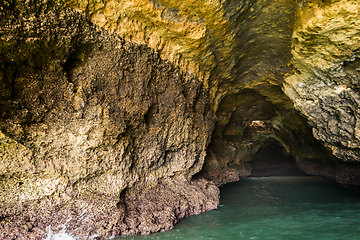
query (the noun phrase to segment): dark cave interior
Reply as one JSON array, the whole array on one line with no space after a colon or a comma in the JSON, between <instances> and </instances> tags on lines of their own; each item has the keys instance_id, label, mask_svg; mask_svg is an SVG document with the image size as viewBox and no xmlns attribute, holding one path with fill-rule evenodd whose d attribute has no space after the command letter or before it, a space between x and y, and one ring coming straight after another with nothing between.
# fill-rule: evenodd
<instances>
[{"instance_id":1,"label":"dark cave interior","mask_svg":"<svg viewBox=\"0 0 360 240\"><path fill-rule=\"evenodd\" d=\"M281 176L307 176L307 174L301 171L298 167L296 163L296 159L292 156L286 153L285 149L279 142L272 138L268 138L265 142L263 146L257 151L254 158L250 163L252 166L252 172L250 177L258 177Z\"/></svg>"}]
</instances>

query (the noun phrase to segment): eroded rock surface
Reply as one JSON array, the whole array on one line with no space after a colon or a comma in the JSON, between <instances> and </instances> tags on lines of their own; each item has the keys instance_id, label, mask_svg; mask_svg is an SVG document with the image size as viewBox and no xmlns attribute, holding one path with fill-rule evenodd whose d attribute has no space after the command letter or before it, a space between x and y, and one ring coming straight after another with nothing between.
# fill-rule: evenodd
<instances>
[{"instance_id":1,"label":"eroded rock surface","mask_svg":"<svg viewBox=\"0 0 360 240\"><path fill-rule=\"evenodd\" d=\"M359 164L360 158L359 143L359 98L359 55L358 51L360 44L359 38L360 6L357 1L315 1L314 3L302 5L298 15L298 26L293 35L292 63L294 67L294 74L286 78L284 85L284 90L294 103L295 108L301 112L309 121L315 138L321 141L324 146L332 152L333 156L340 160L331 160L336 162L330 173L326 173L326 167L318 167L317 170L306 167L307 171L317 174L321 173L334 178L341 183L359 185Z\"/></svg>"},{"instance_id":2,"label":"eroded rock surface","mask_svg":"<svg viewBox=\"0 0 360 240\"><path fill-rule=\"evenodd\" d=\"M228 1L226 6L234 38L232 44L232 58L227 61L234 61L231 70L231 78L222 79L217 88L217 98L219 102L216 108L217 121L202 173L207 177L214 180L218 185L237 180L251 175L252 169L251 162L259 149L270 139L277 141L285 150L287 154L299 159L317 160L327 156L316 142L305 119L294 110L292 101L282 92L282 86L285 75L292 71L289 65L292 57L291 52L292 35L295 22L298 5L296 1L253 1Z\"/></svg>"},{"instance_id":3,"label":"eroded rock surface","mask_svg":"<svg viewBox=\"0 0 360 240\"><path fill-rule=\"evenodd\" d=\"M359 15L360 6L354 1L345 1L318 9L314 16L294 33L293 63L296 70L295 74L286 79L285 92L295 102L295 107L303 113L312 124L314 136L327 144L324 144L331 149L333 154L344 161L360 161L359 148L359 118L358 109L359 95L357 90L359 86L359 76L358 51L360 43L358 35L359 31L358 24L360 20Z\"/></svg>"},{"instance_id":4,"label":"eroded rock surface","mask_svg":"<svg viewBox=\"0 0 360 240\"><path fill-rule=\"evenodd\" d=\"M126 189L121 193L120 197L110 197L104 194L97 194L89 193L70 197L65 194L58 194L31 201L23 202L15 215L9 208L1 220L1 239L44 239L47 234L51 232L56 233L60 231L70 233L78 239L104 239L125 234L145 234L172 229L176 223L184 217L217 208L219 200L219 189L211 183L204 179L188 182L176 177L159 180L154 186Z\"/></svg>"},{"instance_id":5,"label":"eroded rock surface","mask_svg":"<svg viewBox=\"0 0 360 240\"><path fill-rule=\"evenodd\" d=\"M146 46L132 44L91 25L83 14L53 2L15 3L4 1L2 7L0 27L2 32L0 46L1 87L0 94L0 166L1 186L0 201L1 239L7 239L44 236L45 227L51 225L54 229L72 218L70 228L80 227L76 235L83 236L97 235L101 238L128 233L147 233L171 228L178 220L187 215L216 208L218 200L218 189L204 180L190 184L191 176L202 168L206 149L215 120L205 89L196 76L181 71L169 62L161 59L158 54ZM124 198L148 199L141 204L151 204L141 207L138 203L143 200L125 200L125 209L119 202L125 188ZM147 194L134 196L131 189L150 189ZM178 179L169 187L172 178Z\"/></svg>"},{"instance_id":6,"label":"eroded rock surface","mask_svg":"<svg viewBox=\"0 0 360 240\"><path fill-rule=\"evenodd\" d=\"M240 59L233 69L235 81L224 81L218 87L219 92L226 88L216 111L217 121L202 173L209 179L216 179L215 183L219 185L251 175L251 162L258 150L270 139L274 139L282 145L288 155L295 157L298 167L306 173L330 177L342 184L354 187L359 184L358 143L358 78L357 63L359 43L358 35L359 7L357 1L294 1L290 2L276 1L267 4L251 1L244 5L245 11L235 12L233 19L243 20L239 31L234 28L235 34L234 43L238 45ZM278 16L277 11L290 14L284 18ZM261 27L269 22L274 23L265 29ZM262 34L252 34L257 31Z\"/></svg>"}]
</instances>

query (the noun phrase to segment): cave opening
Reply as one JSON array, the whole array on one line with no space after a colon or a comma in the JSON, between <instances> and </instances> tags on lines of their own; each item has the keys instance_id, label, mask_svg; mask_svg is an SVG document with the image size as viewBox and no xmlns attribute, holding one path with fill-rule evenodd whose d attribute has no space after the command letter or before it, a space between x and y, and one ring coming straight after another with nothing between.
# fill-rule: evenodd
<instances>
[{"instance_id":1,"label":"cave opening","mask_svg":"<svg viewBox=\"0 0 360 240\"><path fill-rule=\"evenodd\" d=\"M250 163L252 167L252 171L250 177L259 177L282 176L309 176L298 168L295 157L286 152L286 151L282 144L273 138L268 138L264 143L258 150L255 155L253 159Z\"/></svg>"}]
</instances>

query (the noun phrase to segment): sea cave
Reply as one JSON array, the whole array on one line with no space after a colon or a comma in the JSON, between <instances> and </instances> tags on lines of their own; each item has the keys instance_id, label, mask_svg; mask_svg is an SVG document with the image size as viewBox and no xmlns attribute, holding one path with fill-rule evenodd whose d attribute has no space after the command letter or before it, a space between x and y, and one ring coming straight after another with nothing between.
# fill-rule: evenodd
<instances>
[{"instance_id":1,"label":"sea cave","mask_svg":"<svg viewBox=\"0 0 360 240\"><path fill-rule=\"evenodd\" d=\"M147 234L171 229L184 217L215 209L219 206L219 187L248 177L286 175L326 177L353 191L360 192L360 93L360 4L355 0L143 0L2 0L0 7L0 239L45 239L49 231L55 232L66 223L69 231L80 239L101 239L130 234Z\"/></svg>"}]
</instances>

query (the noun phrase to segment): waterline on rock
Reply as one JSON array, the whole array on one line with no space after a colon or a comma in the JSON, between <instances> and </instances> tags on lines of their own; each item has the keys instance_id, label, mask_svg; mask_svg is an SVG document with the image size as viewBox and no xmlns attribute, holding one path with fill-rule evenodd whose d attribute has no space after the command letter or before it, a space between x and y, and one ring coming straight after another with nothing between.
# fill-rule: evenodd
<instances>
[{"instance_id":1,"label":"waterline on rock","mask_svg":"<svg viewBox=\"0 0 360 240\"><path fill-rule=\"evenodd\" d=\"M127 236L118 238L119 240L162 239L246 239L273 240L306 239L345 239L356 240L360 234L358 226L360 222L360 196L339 186L334 181L319 177L267 177L242 179L238 182L225 185L221 190L220 204L217 210L211 211L197 215L184 218L174 229L166 232L153 234L146 236Z\"/></svg>"}]
</instances>

